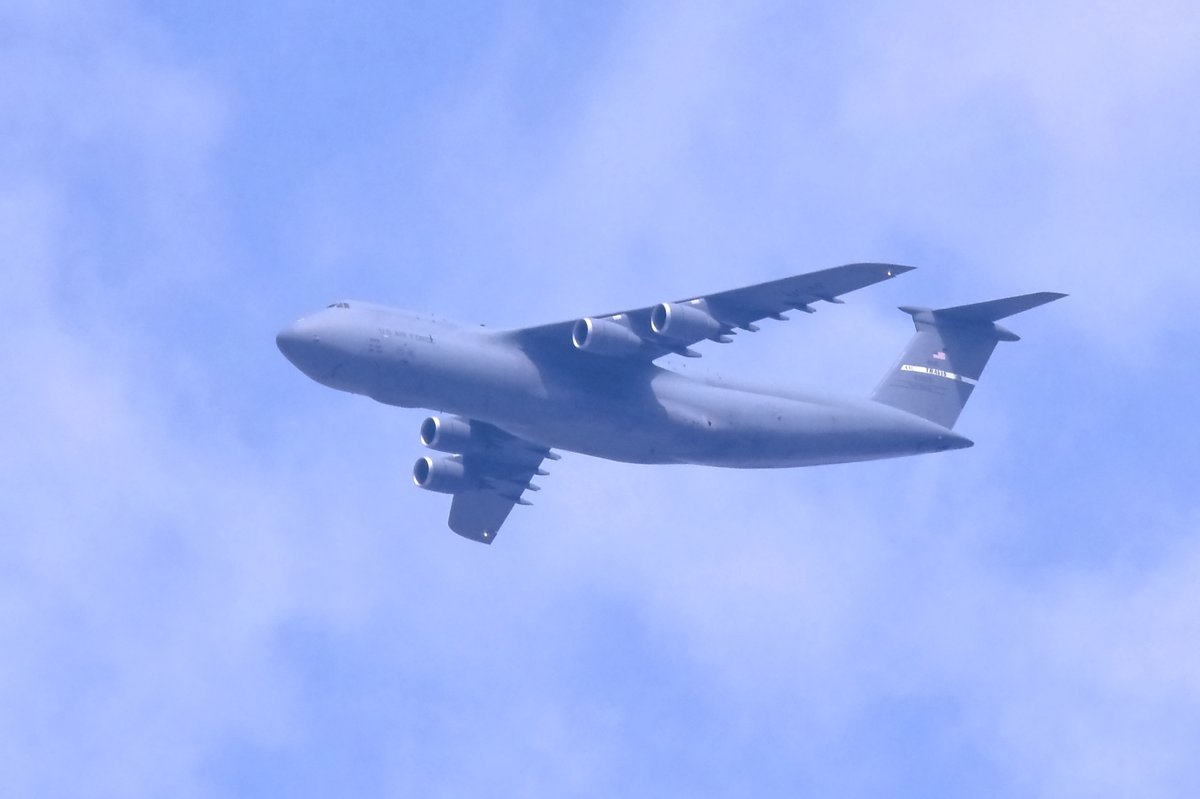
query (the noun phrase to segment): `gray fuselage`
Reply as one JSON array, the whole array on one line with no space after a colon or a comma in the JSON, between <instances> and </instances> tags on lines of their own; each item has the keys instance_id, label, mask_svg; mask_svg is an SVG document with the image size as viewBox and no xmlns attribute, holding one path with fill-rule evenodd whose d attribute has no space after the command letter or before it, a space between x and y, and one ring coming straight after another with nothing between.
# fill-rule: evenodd
<instances>
[{"instance_id":1,"label":"gray fuselage","mask_svg":"<svg viewBox=\"0 0 1200 799\"><path fill-rule=\"evenodd\" d=\"M277 344L290 361L316 382L392 405L438 410L485 422L533 443L613 460L638 463L685 463L740 468L774 468L886 458L966 447L972 442L943 427L909 413L865 399L819 397L783 390L762 390L688 377L650 363L636 363L575 351L550 356L525 351L510 333L488 331L357 302L340 303L300 320L279 334Z\"/></svg>"}]
</instances>

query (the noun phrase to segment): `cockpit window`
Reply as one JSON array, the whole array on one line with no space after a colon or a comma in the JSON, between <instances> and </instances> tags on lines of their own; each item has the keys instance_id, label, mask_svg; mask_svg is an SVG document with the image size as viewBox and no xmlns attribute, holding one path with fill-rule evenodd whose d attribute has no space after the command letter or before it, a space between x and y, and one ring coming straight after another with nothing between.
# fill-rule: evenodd
<instances>
[{"instance_id":1,"label":"cockpit window","mask_svg":"<svg viewBox=\"0 0 1200 799\"><path fill-rule=\"evenodd\" d=\"M350 307L349 303L345 302L337 302L326 307L329 308L336 308L349 309Z\"/></svg>"}]
</instances>

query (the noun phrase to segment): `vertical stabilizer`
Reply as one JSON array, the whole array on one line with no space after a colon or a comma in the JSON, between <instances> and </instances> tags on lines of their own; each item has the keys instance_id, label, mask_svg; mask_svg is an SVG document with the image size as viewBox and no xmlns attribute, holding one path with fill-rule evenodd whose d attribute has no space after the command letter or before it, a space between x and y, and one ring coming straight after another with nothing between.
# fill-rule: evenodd
<instances>
[{"instance_id":1,"label":"vertical stabilizer","mask_svg":"<svg viewBox=\"0 0 1200 799\"><path fill-rule=\"evenodd\" d=\"M932 421L947 428L953 426L975 387L998 341L1015 341L1020 339L995 321L1067 296L1059 293L1043 292L975 304L937 310L904 306L900 308L912 316L917 331L898 361L875 390L871 399Z\"/></svg>"}]
</instances>

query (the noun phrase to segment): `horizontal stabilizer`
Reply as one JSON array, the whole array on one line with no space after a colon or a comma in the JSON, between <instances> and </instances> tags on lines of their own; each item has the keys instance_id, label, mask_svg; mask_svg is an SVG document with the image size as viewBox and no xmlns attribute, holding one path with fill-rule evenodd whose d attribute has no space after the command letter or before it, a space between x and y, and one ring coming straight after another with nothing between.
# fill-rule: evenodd
<instances>
[{"instance_id":1,"label":"horizontal stabilizer","mask_svg":"<svg viewBox=\"0 0 1200 799\"><path fill-rule=\"evenodd\" d=\"M935 310L937 316L986 321L996 321L1067 296L1061 293L1051 292L1041 292L967 305Z\"/></svg>"},{"instance_id":2,"label":"horizontal stabilizer","mask_svg":"<svg viewBox=\"0 0 1200 799\"><path fill-rule=\"evenodd\" d=\"M900 310L912 316L917 330L951 326L961 326L974 328L995 336L998 341L1019 341L1020 337L995 322L999 320L1067 296L1057 292L1040 292L973 304L940 309L910 306L900 306Z\"/></svg>"}]
</instances>

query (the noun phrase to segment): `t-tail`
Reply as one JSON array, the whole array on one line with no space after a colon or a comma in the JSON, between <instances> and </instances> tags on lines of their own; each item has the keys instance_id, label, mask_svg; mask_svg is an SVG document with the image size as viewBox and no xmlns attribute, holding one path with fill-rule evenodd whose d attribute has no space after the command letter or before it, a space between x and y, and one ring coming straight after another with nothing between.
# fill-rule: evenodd
<instances>
[{"instance_id":1,"label":"t-tail","mask_svg":"<svg viewBox=\"0 0 1200 799\"><path fill-rule=\"evenodd\" d=\"M1018 336L995 322L999 320L1066 296L1060 293L1042 292L980 303L937 310L905 306L899 309L911 315L917 332L898 361L875 390L871 399L929 420L947 428L952 428L975 387L998 341L1019 341Z\"/></svg>"}]
</instances>

